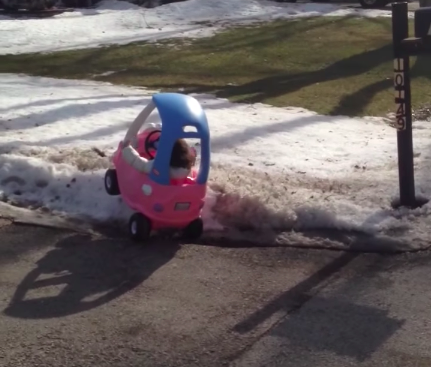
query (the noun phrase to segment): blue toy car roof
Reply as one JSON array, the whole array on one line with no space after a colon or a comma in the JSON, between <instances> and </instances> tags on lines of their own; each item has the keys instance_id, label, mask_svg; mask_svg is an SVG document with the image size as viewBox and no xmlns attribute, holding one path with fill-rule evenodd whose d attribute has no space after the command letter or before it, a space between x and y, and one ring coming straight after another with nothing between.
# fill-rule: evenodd
<instances>
[{"instance_id":1,"label":"blue toy car roof","mask_svg":"<svg viewBox=\"0 0 431 367\"><path fill-rule=\"evenodd\" d=\"M201 126L205 132L208 129L206 116L199 102L194 98L187 95L176 93L159 93L152 97L153 101L157 108L163 125L170 129L172 124L179 125L189 125L197 127Z\"/></svg>"},{"instance_id":2,"label":"blue toy car roof","mask_svg":"<svg viewBox=\"0 0 431 367\"><path fill-rule=\"evenodd\" d=\"M208 178L210 159L210 134L206 114L197 100L190 96L177 93L160 93L153 95L152 100L158 111L162 124L162 132L160 136L160 143L154 163L153 170L150 175L151 179L157 183L165 185L169 184L169 167L172 149L175 141L180 138L196 138L201 140L201 162L198 176L196 180L198 184L205 184ZM187 126L195 127L195 131L187 131L183 128Z\"/></svg>"}]
</instances>

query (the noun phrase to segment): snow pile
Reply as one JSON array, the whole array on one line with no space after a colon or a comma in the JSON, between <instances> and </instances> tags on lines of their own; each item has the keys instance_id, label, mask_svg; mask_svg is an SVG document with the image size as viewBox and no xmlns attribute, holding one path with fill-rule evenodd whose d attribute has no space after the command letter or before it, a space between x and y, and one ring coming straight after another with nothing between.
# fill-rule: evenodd
<instances>
[{"instance_id":1,"label":"snow pile","mask_svg":"<svg viewBox=\"0 0 431 367\"><path fill-rule=\"evenodd\" d=\"M13 54L35 52L49 52L62 50L95 47L114 44L125 44L136 41L155 41L168 38L185 37L207 37L228 26L278 19L293 19L316 16L344 16L391 17L391 12L384 10L366 10L342 5L309 3L305 4L278 3L273 1L257 0L189 0L149 9L142 8L127 2L112 0L105 0L95 9L81 9L71 13L63 13L52 18L40 19L12 19L0 16L0 34L8 34L0 40L0 54Z\"/></svg>"},{"instance_id":2,"label":"snow pile","mask_svg":"<svg viewBox=\"0 0 431 367\"><path fill-rule=\"evenodd\" d=\"M219 229L221 225L243 231L278 233L299 230L333 229L352 230L373 234L409 234L423 239L430 225L429 204L414 211L395 211L390 208L391 197L397 196L396 132L382 120L323 116L301 109L276 108L260 104L250 105L232 103L206 95L195 95L206 110L212 134L212 168L210 176L210 190L204 216L206 229ZM110 197L104 192L103 175L109 164L109 156L123 137L129 124L148 102L152 91L87 81L74 81L11 75L3 75L0 84L3 95L0 105L0 192L4 201L90 220L124 222L131 213L118 197ZM428 196L431 192L429 177L431 170L431 140L429 124L418 122L415 126L415 139L417 182L419 192Z\"/></svg>"}]
</instances>

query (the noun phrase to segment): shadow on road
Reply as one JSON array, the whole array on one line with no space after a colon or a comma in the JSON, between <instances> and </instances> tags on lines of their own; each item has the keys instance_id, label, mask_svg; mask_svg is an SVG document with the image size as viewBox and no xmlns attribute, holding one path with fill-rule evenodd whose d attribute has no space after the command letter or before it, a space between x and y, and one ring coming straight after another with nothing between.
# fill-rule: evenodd
<instances>
[{"instance_id":1,"label":"shadow on road","mask_svg":"<svg viewBox=\"0 0 431 367\"><path fill-rule=\"evenodd\" d=\"M9 306L3 311L6 315L19 318L48 318L61 317L86 311L102 305L113 300L138 286L148 278L158 269L170 261L175 255L180 246L176 243L158 244L148 244L144 246L121 246L116 241L104 239L94 240L85 235L74 235L58 243L54 249L49 252L37 262L37 267L24 278L17 288Z\"/></svg>"},{"instance_id":2,"label":"shadow on road","mask_svg":"<svg viewBox=\"0 0 431 367\"><path fill-rule=\"evenodd\" d=\"M360 253L346 252L341 255L307 278L292 288L283 293L271 301L264 307L258 310L247 318L236 325L233 329L233 331L243 334L251 331L260 324L280 310L284 310L288 312L292 312L300 307L312 297L314 292L319 285L325 282L336 273L345 267L360 255Z\"/></svg>"},{"instance_id":3,"label":"shadow on road","mask_svg":"<svg viewBox=\"0 0 431 367\"><path fill-rule=\"evenodd\" d=\"M339 356L344 356L353 358L359 362L364 362L386 342L397 331L401 328L405 321L390 317L388 310L381 309L374 307L347 302L336 298L329 298L315 297L308 311L300 312L287 318L271 331L271 335L287 339L292 346L317 351L330 351Z\"/></svg>"},{"instance_id":4,"label":"shadow on road","mask_svg":"<svg viewBox=\"0 0 431 367\"><path fill-rule=\"evenodd\" d=\"M405 321L391 317L389 310L352 302L354 292L358 292L369 284L369 279L375 279L384 268L384 264L380 256L370 261L362 261L368 268L360 268L355 276L346 283L347 289L342 288L340 293L325 297L318 295L320 289L324 288L330 279L360 256L360 254L346 252L294 287L283 293L263 307L235 326L233 330L241 334L248 333L275 313L281 310L285 311L286 316L269 332L270 336L286 339L290 348L296 347L309 351L330 351L339 356L348 356L362 362L366 360L397 331L402 327ZM285 347L281 346L279 351L281 356ZM314 358L316 354L310 352L310 358ZM342 297L349 292L351 297ZM310 360L310 366L316 362ZM390 283L383 286L390 287Z\"/></svg>"}]
</instances>

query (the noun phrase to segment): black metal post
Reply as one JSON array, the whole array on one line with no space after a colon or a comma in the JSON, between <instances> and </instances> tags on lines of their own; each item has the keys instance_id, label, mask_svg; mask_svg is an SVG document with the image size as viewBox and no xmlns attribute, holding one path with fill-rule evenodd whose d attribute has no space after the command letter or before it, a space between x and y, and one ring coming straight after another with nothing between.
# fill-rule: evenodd
<instances>
[{"instance_id":1,"label":"black metal post","mask_svg":"<svg viewBox=\"0 0 431 367\"><path fill-rule=\"evenodd\" d=\"M396 119L398 158L399 176L400 206L412 207L416 207L414 172L413 141L412 124L411 90L410 79L410 62L409 55L405 54L402 47L401 42L409 36L408 21L408 2L392 3L392 26L393 40L394 62L394 80L396 111Z\"/></svg>"}]
</instances>

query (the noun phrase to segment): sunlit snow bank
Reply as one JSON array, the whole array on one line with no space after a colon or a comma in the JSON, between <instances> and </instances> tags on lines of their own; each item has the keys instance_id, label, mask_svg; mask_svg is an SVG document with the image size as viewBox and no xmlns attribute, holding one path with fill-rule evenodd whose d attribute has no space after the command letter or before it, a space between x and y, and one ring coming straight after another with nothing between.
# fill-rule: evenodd
<instances>
[{"instance_id":1,"label":"sunlit snow bank","mask_svg":"<svg viewBox=\"0 0 431 367\"><path fill-rule=\"evenodd\" d=\"M34 52L47 52L95 47L116 44L125 44L136 41L155 41L168 38L186 37L190 38L207 37L228 26L280 19L293 19L316 16L338 16L391 17L390 11L382 10L366 10L338 4L322 4L310 3L302 4L278 3L273 1L255 0L191 0L166 5L151 9L142 8L124 1L107 0L101 2L96 9L79 9L74 12L61 14L52 18L36 19L12 19L0 16L0 34L9 35L0 39L0 54L14 54Z\"/></svg>"},{"instance_id":2,"label":"sunlit snow bank","mask_svg":"<svg viewBox=\"0 0 431 367\"><path fill-rule=\"evenodd\" d=\"M258 104L253 105L235 104L206 95L197 95L208 115L212 137L212 166L208 199L204 214L206 230L219 230L223 226L261 242L281 241L297 231L336 230L354 231L375 236L390 235L402 240L404 246L423 247L427 241L430 222L429 205L413 211L393 211L389 203L397 193L396 144L394 130L381 120L322 116L297 108L284 109ZM141 89L120 87L102 83L50 79L11 75L3 75L0 85L3 95L0 104L0 191L5 201L66 215L99 221L123 223L131 213L118 197L110 197L103 191L103 175L110 162L100 151L108 156L123 137L128 125L146 104L151 93ZM427 123L417 122L415 126L415 149L419 153L416 162L418 192L426 195L431 192L428 175L431 171L430 156L430 129Z\"/></svg>"}]
</instances>

